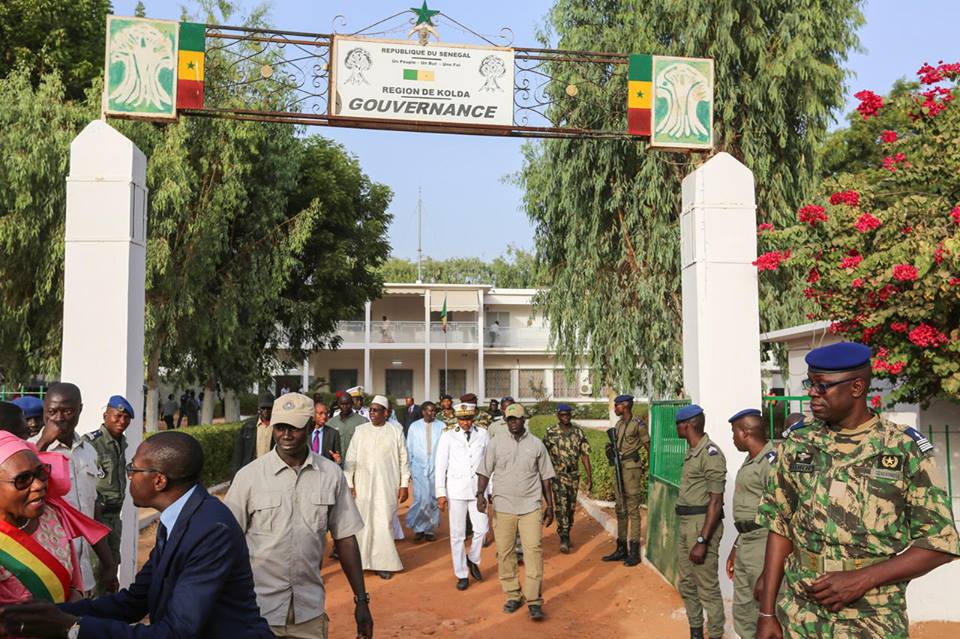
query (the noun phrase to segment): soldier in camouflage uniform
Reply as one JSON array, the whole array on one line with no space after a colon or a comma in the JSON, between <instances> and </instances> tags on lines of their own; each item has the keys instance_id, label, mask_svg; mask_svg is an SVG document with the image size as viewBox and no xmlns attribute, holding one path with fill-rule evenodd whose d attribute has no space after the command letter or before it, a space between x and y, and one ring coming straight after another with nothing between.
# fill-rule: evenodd
<instances>
[{"instance_id":1,"label":"soldier in camouflage uniform","mask_svg":"<svg viewBox=\"0 0 960 639\"><path fill-rule=\"evenodd\" d=\"M572 424L572 407L562 403L557 406L558 423L547 428L543 442L549 454L557 476L551 480L554 496L558 535L561 541L560 552L566 554L570 552L570 532L572 527L580 479L579 471L581 460L586 471L588 490L592 490L592 473L589 460L590 446L582 429Z\"/></svg>"},{"instance_id":2,"label":"soldier in camouflage uniform","mask_svg":"<svg viewBox=\"0 0 960 639\"><path fill-rule=\"evenodd\" d=\"M733 516L738 535L725 563L727 576L734 581L733 613L735 630L742 639L751 639L755 638L758 613L758 606L754 596L755 585L762 571L768 531L756 523L757 509L761 498L766 488L771 465L777 459L777 453L768 439L768 426L763 422L761 410L756 409L743 409L728 419L732 427L733 443L739 451L748 453L736 477L736 484L733 500Z\"/></svg>"},{"instance_id":3,"label":"soldier in camouflage uniform","mask_svg":"<svg viewBox=\"0 0 960 639\"><path fill-rule=\"evenodd\" d=\"M908 637L905 591L910 580L960 556L960 545L948 498L934 460L932 445L915 429L896 424L871 413L866 404L871 376L869 347L854 343L840 343L813 350L807 355L808 379L803 382L811 397L810 406L814 419L791 433L781 449L759 509L758 521L770 530L762 581L757 637L767 639L786 637L813 637L835 639L873 638L898 639ZM789 622L782 627L773 613L777 599L776 586L785 574L786 583L779 597L779 607Z\"/></svg>"},{"instance_id":4,"label":"soldier in camouflage uniform","mask_svg":"<svg viewBox=\"0 0 960 639\"><path fill-rule=\"evenodd\" d=\"M451 430L459 424L454 411L452 396L446 394L440 395L440 407L441 409L437 416L445 425L443 431Z\"/></svg>"},{"instance_id":5,"label":"soldier in camouflage uniform","mask_svg":"<svg viewBox=\"0 0 960 639\"><path fill-rule=\"evenodd\" d=\"M640 499L645 478L639 453L642 446L649 455L650 438L647 426L638 418L632 416L633 396L625 394L616 397L614 401L615 414L620 418L615 427L616 448L619 452L623 489L615 481L615 510L617 518L617 546L613 553L602 557L602 561L623 561L625 566L635 566L641 562L640 547ZM612 443L608 443L606 453L611 465L616 464Z\"/></svg>"},{"instance_id":6,"label":"soldier in camouflage uniform","mask_svg":"<svg viewBox=\"0 0 960 639\"><path fill-rule=\"evenodd\" d=\"M719 585L719 546L723 530L721 519L726 476L726 464L724 454L705 432L705 416L702 408L695 404L682 407L676 414L677 435L687 441L688 449L684 458L676 507L679 523L678 568L679 589L687 614L691 639L703 639L704 610L707 614L708 638L722 639L726 615Z\"/></svg>"},{"instance_id":7,"label":"soldier in camouflage uniform","mask_svg":"<svg viewBox=\"0 0 960 639\"><path fill-rule=\"evenodd\" d=\"M126 492L126 453L127 443L124 433L134 415L133 408L125 398L116 394L110 398L103 416L103 423L100 429L87 435L91 445L97 454L98 477L95 516L96 520L112 529L106 539L115 566L119 565L122 530L121 510ZM94 596L101 596L116 588L111 584L99 581L94 588ZM94 574L100 575L101 571L100 563L94 553L93 560Z\"/></svg>"}]
</instances>

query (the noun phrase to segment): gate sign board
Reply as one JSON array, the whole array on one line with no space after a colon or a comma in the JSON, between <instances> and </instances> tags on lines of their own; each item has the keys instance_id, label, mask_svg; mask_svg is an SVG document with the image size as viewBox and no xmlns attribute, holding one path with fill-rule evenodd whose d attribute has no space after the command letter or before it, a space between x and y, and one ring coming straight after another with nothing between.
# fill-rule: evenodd
<instances>
[{"instance_id":1,"label":"gate sign board","mask_svg":"<svg viewBox=\"0 0 960 639\"><path fill-rule=\"evenodd\" d=\"M384 119L403 121L512 127L513 122L514 88L514 53L512 49L431 43L425 47L413 41L399 41L337 36L334 40L332 82L335 97L330 102L331 116Z\"/></svg>"},{"instance_id":2,"label":"gate sign board","mask_svg":"<svg viewBox=\"0 0 960 639\"><path fill-rule=\"evenodd\" d=\"M102 109L107 114L144 117L154 119L174 119L176 115L177 89L177 69L180 27L179 22L115 16L110 15L107 20L105 67L105 83Z\"/></svg>"}]
</instances>

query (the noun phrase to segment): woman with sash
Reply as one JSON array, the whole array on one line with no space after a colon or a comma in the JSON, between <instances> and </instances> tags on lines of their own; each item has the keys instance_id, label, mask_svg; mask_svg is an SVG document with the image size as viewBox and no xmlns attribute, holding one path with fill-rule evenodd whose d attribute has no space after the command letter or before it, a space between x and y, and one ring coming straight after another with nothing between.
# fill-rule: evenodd
<instances>
[{"instance_id":1,"label":"woman with sash","mask_svg":"<svg viewBox=\"0 0 960 639\"><path fill-rule=\"evenodd\" d=\"M70 540L81 536L96 544L110 530L76 511L62 498L69 490L69 461L62 455L51 453L38 453L35 446L4 430L0 435L0 604L18 603L32 599L42 599L58 604L81 597L82 580L76 555Z\"/></svg>"}]
</instances>

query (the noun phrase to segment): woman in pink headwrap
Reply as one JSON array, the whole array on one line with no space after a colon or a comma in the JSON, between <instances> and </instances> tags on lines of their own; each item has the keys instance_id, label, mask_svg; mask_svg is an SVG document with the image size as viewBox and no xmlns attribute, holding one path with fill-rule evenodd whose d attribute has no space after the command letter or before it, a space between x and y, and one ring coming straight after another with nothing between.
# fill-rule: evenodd
<instances>
[{"instance_id":1,"label":"woman in pink headwrap","mask_svg":"<svg viewBox=\"0 0 960 639\"><path fill-rule=\"evenodd\" d=\"M62 455L51 453L38 453L35 446L4 430L0 435L0 604L16 603L34 599L45 599L56 604L81 597L82 580L76 555L70 540L81 536L96 544L110 530L76 511L62 498L69 490L68 460Z\"/></svg>"}]
</instances>

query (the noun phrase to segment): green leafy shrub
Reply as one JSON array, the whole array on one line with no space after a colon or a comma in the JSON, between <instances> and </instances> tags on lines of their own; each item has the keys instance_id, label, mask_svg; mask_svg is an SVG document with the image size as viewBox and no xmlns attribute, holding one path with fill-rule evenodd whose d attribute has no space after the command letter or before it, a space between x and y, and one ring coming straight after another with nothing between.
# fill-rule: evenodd
<instances>
[{"instance_id":1,"label":"green leafy shrub","mask_svg":"<svg viewBox=\"0 0 960 639\"><path fill-rule=\"evenodd\" d=\"M205 486L210 487L232 479L233 474L232 461L233 447L237 432L241 425L238 421L233 423L206 425L187 427L179 430L195 438L201 445L204 455L204 467L202 477L202 481Z\"/></svg>"}]
</instances>

